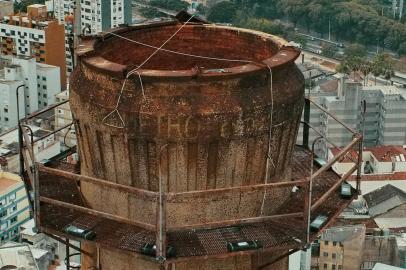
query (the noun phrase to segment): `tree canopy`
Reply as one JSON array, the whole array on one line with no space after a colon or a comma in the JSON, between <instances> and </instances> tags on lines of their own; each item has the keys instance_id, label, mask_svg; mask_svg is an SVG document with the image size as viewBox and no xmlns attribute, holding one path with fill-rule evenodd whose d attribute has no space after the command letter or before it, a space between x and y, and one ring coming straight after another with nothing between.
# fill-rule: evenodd
<instances>
[{"instance_id":1,"label":"tree canopy","mask_svg":"<svg viewBox=\"0 0 406 270\"><path fill-rule=\"evenodd\" d=\"M222 1L212 6L209 11L208 14L207 18L209 21L221 23L232 23L236 14L237 10L237 8L235 4L231 2L226 1Z\"/></svg>"},{"instance_id":2,"label":"tree canopy","mask_svg":"<svg viewBox=\"0 0 406 270\"><path fill-rule=\"evenodd\" d=\"M391 18L391 13L385 1L381 0L234 0L226 4L221 2L220 6L214 5L209 11L210 16L207 19L217 22L232 22L231 15L235 15L235 10L242 10L245 16L248 14L256 19L283 19L287 18L295 25L303 25L308 31L312 30L321 34L322 36L327 34L330 28L332 35L336 38L367 45L376 44L382 47L396 51L400 54L405 55L406 29L406 24L398 21ZM227 12L222 17L220 13L223 12Z\"/></svg>"}]
</instances>

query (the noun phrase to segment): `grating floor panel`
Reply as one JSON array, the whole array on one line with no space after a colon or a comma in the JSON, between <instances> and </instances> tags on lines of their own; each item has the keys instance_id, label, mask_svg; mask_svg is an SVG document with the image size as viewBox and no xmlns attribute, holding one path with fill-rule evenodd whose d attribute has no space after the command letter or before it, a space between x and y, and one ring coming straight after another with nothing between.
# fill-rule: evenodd
<instances>
[{"instance_id":1,"label":"grating floor panel","mask_svg":"<svg viewBox=\"0 0 406 270\"><path fill-rule=\"evenodd\" d=\"M286 249L303 247L306 237L302 218L285 218L259 224L246 224L239 226L212 229L188 230L167 233L168 244L174 247L177 257L219 255L227 253L227 242L257 240L266 248L273 249ZM41 207L41 226L57 231L62 231L67 224L73 224L81 228L91 229L96 232L96 242L104 246L135 252L139 252L144 243L155 243L155 233L138 227L91 215L43 203ZM82 206L86 205L75 182L41 172L40 179L41 195L47 197ZM292 179L297 180L310 173L310 158L309 151L302 148L297 147L294 153L292 168ZM327 171L314 180L314 201L321 197L330 187L340 179L333 171ZM329 200L316 211L313 215L324 214L334 219L340 209L348 204L350 200L342 200L337 192L333 194ZM302 211L304 203L304 196L303 191L299 191L286 203L279 209L278 213L288 213ZM79 169L62 163L53 167L60 169L65 169L70 171ZM313 233L312 238L317 237Z\"/></svg>"}]
</instances>

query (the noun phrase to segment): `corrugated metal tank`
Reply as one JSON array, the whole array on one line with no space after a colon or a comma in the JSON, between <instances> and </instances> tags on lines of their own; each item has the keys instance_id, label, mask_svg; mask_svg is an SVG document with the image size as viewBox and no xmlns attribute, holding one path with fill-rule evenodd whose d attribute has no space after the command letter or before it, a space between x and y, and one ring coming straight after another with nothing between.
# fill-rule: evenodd
<instances>
[{"instance_id":1,"label":"corrugated metal tank","mask_svg":"<svg viewBox=\"0 0 406 270\"><path fill-rule=\"evenodd\" d=\"M159 178L166 192L178 192L213 189L278 181L288 180L291 156L295 142L303 104L304 78L294 63L300 52L277 37L249 30L200 24L187 25L144 65L128 79L121 96L120 92L126 74L147 59L157 49L128 41L133 40L158 47L180 28L182 24L168 23L121 28L113 32L127 39L111 35L83 40L77 51L78 65L70 77L70 103L77 131L82 174L147 190L158 191ZM155 208L146 202L139 201L135 203L110 190L101 190L90 184L83 183L82 192L92 208L154 223ZM190 217L190 212L179 207L179 215L173 214L169 223L180 224L234 217L217 204L211 206L208 201L207 208L199 220ZM247 198L246 211L242 206L237 216L254 216L259 214L260 203L257 196ZM270 194L275 198L267 207L268 214L279 206L288 191L282 190ZM234 208L241 202L241 198L234 200L225 200L224 204ZM203 205L197 205L193 200L188 203L188 209L200 209ZM266 166L269 144L272 161ZM225 58L233 61L215 60L211 58ZM143 208L142 213L136 214L138 208ZM189 53L206 57L192 57ZM250 200L256 201L251 208Z\"/></svg>"}]
</instances>

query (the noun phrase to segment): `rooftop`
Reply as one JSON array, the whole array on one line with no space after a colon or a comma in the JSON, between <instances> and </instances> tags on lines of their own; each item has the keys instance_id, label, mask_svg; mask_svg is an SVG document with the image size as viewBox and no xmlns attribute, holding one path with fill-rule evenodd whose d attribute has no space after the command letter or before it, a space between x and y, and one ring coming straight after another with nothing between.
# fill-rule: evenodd
<instances>
[{"instance_id":1,"label":"rooftop","mask_svg":"<svg viewBox=\"0 0 406 270\"><path fill-rule=\"evenodd\" d=\"M23 245L18 243L8 242L0 247L0 269L15 269L34 270L38 270L32 251L28 245ZM14 266L14 268L10 267Z\"/></svg>"},{"instance_id":2,"label":"rooftop","mask_svg":"<svg viewBox=\"0 0 406 270\"><path fill-rule=\"evenodd\" d=\"M378 161L392 162L392 158L395 158L395 161L397 156L399 156L400 160L398 161L406 161L405 156L406 158L406 150L403 146L389 145L385 145L383 146L378 146L370 148L367 148L363 151L370 151Z\"/></svg>"},{"instance_id":3,"label":"rooftop","mask_svg":"<svg viewBox=\"0 0 406 270\"><path fill-rule=\"evenodd\" d=\"M0 191L1 193L9 189L15 185L16 185L22 182L22 180L16 175L11 173L0 171Z\"/></svg>"},{"instance_id":4,"label":"rooftop","mask_svg":"<svg viewBox=\"0 0 406 270\"><path fill-rule=\"evenodd\" d=\"M384 264L380 263L376 263L372 270L399 270L404 268L401 268L397 267Z\"/></svg>"},{"instance_id":5,"label":"rooftop","mask_svg":"<svg viewBox=\"0 0 406 270\"><path fill-rule=\"evenodd\" d=\"M377 216L377 215L385 213L390 210L402 204L406 203L406 193L400 189L389 184L384 186L364 195L364 199L366 200L369 210L369 214L372 216Z\"/></svg>"},{"instance_id":6,"label":"rooftop","mask_svg":"<svg viewBox=\"0 0 406 270\"><path fill-rule=\"evenodd\" d=\"M365 234L365 225L357 225L353 226L343 226L330 228L324 231L321 236L321 240L324 241L329 241L342 242L340 243L350 240L352 240L357 237L361 235Z\"/></svg>"},{"instance_id":7,"label":"rooftop","mask_svg":"<svg viewBox=\"0 0 406 270\"><path fill-rule=\"evenodd\" d=\"M327 80L321 83L320 85L320 89L322 92L329 93L333 93L333 94L337 93L338 88L338 84L339 80L338 79L335 79L331 80Z\"/></svg>"}]
</instances>

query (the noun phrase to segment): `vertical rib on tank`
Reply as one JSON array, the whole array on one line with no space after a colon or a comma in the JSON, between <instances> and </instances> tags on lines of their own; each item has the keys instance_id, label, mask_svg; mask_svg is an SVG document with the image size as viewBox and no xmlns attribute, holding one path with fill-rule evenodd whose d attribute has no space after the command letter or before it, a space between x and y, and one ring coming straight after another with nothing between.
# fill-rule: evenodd
<instances>
[{"instance_id":1,"label":"vertical rib on tank","mask_svg":"<svg viewBox=\"0 0 406 270\"><path fill-rule=\"evenodd\" d=\"M71 77L70 103L77 131L82 174L121 184L154 191L159 190L159 178L165 192L179 192L222 188L282 181L288 178L292 151L295 142L303 104L304 80L294 61L300 53L277 37L249 30L209 25L187 25L160 51L127 80L120 95L125 75L146 59L155 49L121 39L112 35L84 40L78 50L78 65ZM93 208L135 219L154 220L154 209L139 198L130 200L111 190L99 190L94 185L83 183L82 193ZM166 24L123 28L114 32L127 38L158 47L179 28L180 24ZM233 205L242 213L250 215L259 214L260 204L257 199L247 196L248 204L238 207L241 197L221 202ZM272 200L266 207L268 214L277 208L284 200L286 189L268 195ZM208 209L201 220L209 220L210 216L225 217L231 213L225 213L219 208ZM193 222L186 212L172 219L172 223ZM229 60L218 60L181 55L173 51ZM190 209L206 206L203 201L189 204ZM270 161L267 166L268 151L270 155ZM250 205L249 200L256 201Z\"/></svg>"}]
</instances>

